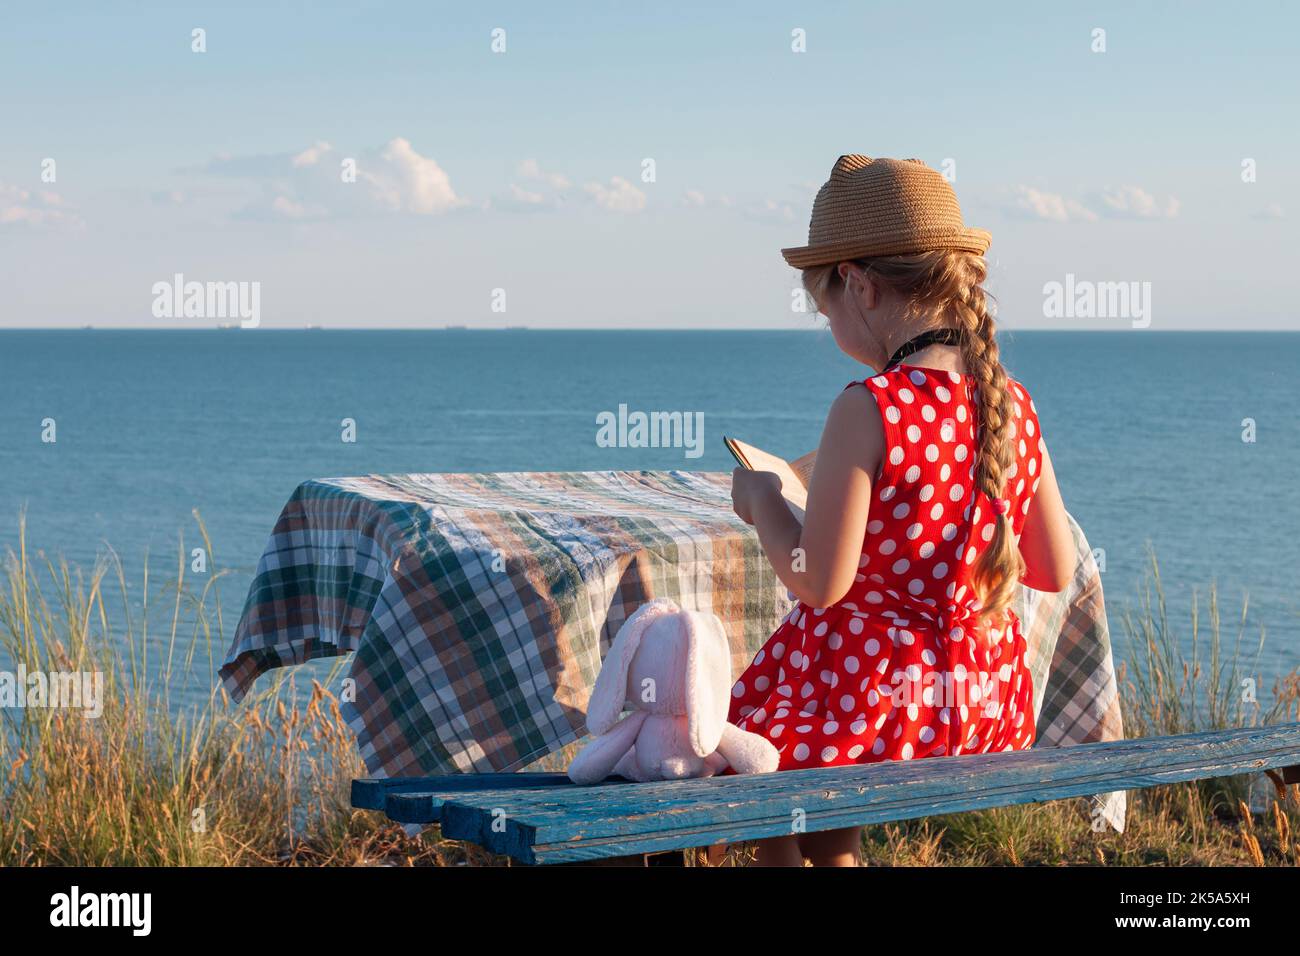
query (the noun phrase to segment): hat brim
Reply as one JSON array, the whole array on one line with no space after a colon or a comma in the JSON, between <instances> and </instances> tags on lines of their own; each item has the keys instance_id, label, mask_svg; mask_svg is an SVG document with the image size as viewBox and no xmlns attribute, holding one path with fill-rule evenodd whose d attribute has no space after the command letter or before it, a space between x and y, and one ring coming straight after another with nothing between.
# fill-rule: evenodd
<instances>
[{"instance_id":1,"label":"hat brim","mask_svg":"<svg viewBox=\"0 0 1300 956\"><path fill-rule=\"evenodd\" d=\"M863 239L824 244L785 248L781 252L787 263L793 268L802 269L872 256L903 255L934 251L964 251L984 255L991 243L991 234L983 229L965 228L959 231L907 239L869 240Z\"/></svg>"}]
</instances>

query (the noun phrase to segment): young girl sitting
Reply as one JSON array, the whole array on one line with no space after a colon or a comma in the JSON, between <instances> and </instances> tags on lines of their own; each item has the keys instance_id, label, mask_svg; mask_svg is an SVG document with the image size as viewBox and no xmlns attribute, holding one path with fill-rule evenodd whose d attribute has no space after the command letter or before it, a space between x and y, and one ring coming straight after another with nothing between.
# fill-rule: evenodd
<instances>
[{"instance_id":1,"label":"young girl sitting","mask_svg":"<svg viewBox=\"0 0 1300 956\"><path fill-rule=\"evenodd\" d=\"M1034 743L1033 691L1020 623L1009 607L1019 583L1048 592L1064 589L1075 569L1075 547L1031 396L1003 370L985 290L988 233L964 227L955 195L944 177L920 162L842 155L814 203L807 246L782 250L845 353L880 373L846 387L830 408L818 450L803 525L788 509L775 474L736 469L732 489L735 512L754 528L777 574L799 602L734 684L730 720L774 742L782 770L1023 749ZM855 828L772 838L758 844L759 865L856 865L862 832Z\"/></svg>"}]
</instances>

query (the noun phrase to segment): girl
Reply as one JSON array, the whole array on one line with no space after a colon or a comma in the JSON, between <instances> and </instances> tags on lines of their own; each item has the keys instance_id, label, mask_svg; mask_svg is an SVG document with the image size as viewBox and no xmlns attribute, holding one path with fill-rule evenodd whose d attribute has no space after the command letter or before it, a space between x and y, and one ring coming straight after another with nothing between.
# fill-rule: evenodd
<instances>
[{"instance_id":1,"label":"girl","mask_svg":"<svg viewBox=\"0 0 1300 956\"><path fill-rule=\"evenodd\" d=\"M803 526L786 506L776 474L736 469L732 489L735 512L754 528L777 574L799 602L732 688L731 721L774 742L782 770L1030 748L1034 740L1033 691L1020 624L1010 607L1018 583L1049 592L1063 589L1075 571L1075 546L1032 400L1024 386L1008 378L1001 364L984 282L989 233L964 227L953 190L941 175L920 162L842 155L814 203L807 246L782 250L844 352L880 373L847 386L831 406L818 449ZM768 839L758 844L759 865L856 865L862 832L855 828Z\"/></svg>"}]
</instances>

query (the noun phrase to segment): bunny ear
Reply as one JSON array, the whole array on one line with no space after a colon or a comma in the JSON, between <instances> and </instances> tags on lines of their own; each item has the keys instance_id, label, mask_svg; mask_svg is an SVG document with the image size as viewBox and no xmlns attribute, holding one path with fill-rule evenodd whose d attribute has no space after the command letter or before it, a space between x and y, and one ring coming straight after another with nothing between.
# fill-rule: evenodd
<instances>
[{"instance_id":1,"label":"bunny ear","mask_svg":"<svg viewBox=\"0 0 1300 956\"><path fill-rule=\"evenodd\" d=\"M606 733L618 720L626 704L628 671L646 630L657 617L678 612L677 606L667 599L657 599L643 605L624 622L606 656L588 703L586 721L588 732L597 736Z\"/></svg>"},{"instance_id":2,"label":"bunny ear","mask_svg":"<svg viewBox=\"0 0 1300 956\"><path fill-rule=\"evenodd\" d=\"M684 615L687 627L688 649L686 684L686 705L689 735L693 752L700 757L706 757L716 750L722 738L728 713L731 682L730 654L722 623L716 615L689 612Z\"/></svg>"}]
</instances>

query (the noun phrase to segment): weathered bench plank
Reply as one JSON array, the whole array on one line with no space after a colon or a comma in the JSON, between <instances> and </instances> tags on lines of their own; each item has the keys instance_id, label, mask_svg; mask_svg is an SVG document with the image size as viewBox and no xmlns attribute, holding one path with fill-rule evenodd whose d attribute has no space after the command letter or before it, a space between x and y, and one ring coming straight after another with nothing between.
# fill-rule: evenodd
<instances>
[{"instance_id":1,"label":"weathered bench plank","mask_svg":"<svg viewBox=\"0 0 1300 956\"><path fill-rule=\"evenodd\" d=\"M439 810L444 836L468 840L526 863L555 863L742 841L790 833L793 811L803 811L806 830L811 831L1066 798L1300 765L1300 723L1008 753L893 762L762 775L581 788L571 786L442 791ZM417 795L397 793L389 798L390 808Z\"/></svg>"},{"instance_id":2,"label":"weathered bench plank","mask_svg":"<svg viewBox=\"0 0 1300 956\"><path fill-rule=\"evenodd\" d=\"M527 789L541 787L573 787L566 774L560 773L519 773L456 774L433 777L366 778L353 779L351 786L351 803L354 808L387 811L389 799L396 795L414 794L427 799L422 802L435 813L433 798L452 793L490 789ZM435 816L427 819L415 819L398 822L431 823L438 822Z\"/></svg>"}]
</instances>

